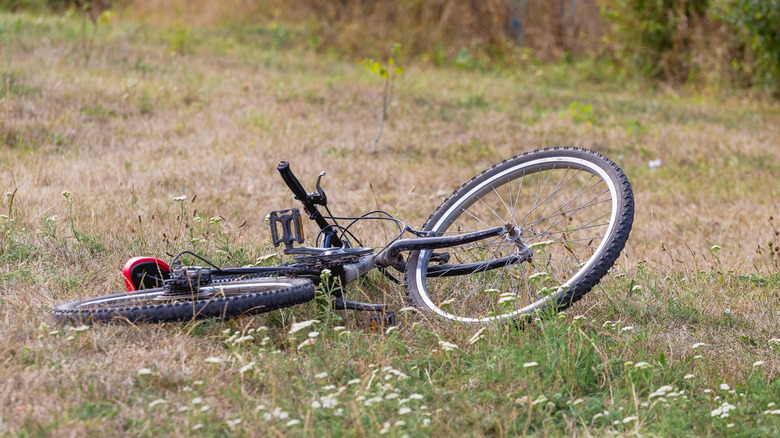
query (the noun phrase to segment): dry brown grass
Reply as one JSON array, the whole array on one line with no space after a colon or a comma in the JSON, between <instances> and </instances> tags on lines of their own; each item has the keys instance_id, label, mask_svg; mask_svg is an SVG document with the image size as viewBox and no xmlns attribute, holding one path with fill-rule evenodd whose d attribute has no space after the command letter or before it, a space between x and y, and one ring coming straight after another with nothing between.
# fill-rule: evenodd
<instances>
[{"instance_id":1,"label":"dry brown grass","mask_svg":"<svg viewBox=\"0 0 780 438\"><path fill-rule=\"evenodd\" d=\"M245 330L268 322L274 338L284 344L283 318L311 318L313 309L211 325L99 326L66 341L67 329L54 324L48 312L57 302L121 290L120 267L128 257L143 254L163 256L185 246L188 234L179 221L175 196L188 195L188 213L224 217L223 231L248 249L250 259L272 252L263 220L268 211L295 204L273 168L280 159L290 160L297 175L310 187L321 169L334 213L355 214L381 207L418 228L446 195L477 173L500 160L539 147L563 145L586 147L608 154L625 169L634 186L638 208L630 241L614 272L628 275L609 280L571 310L592 318L597 327L605 318L647 328L645 341L614 353L626 360L650 360L663 351L671 364L692 359L692 342L710 343L708 383L744 381L746 362L762 357L768 382L776 379L780 365L765 341L780 334L777 322L777 263L756 249L779 239L767 220L780 218L780 107L758 96L704 97L625 86L598 85L582 80L566 66L545 66L522 72L472 73L411 65L401 82L377 156L369 153L382 86L359 66L302 51L275 51L266 37L248 40L196 31L184 56L171 50L176 35L126 22L103 27L88 69L82 68L71 22L44 16L40 25L25 17L25 33L7 43L3 70L28 91L6 94L0 109L0 193L15 192L13 241L35 248L36 257L15 256L4 246L0 292L0 433L54 435L188 434L201 417L171 416L144 407L155 397L165 397L171 407L189 404L193 395L181 389L204 379L203 389L193 388L213 410L203 417L217 424L238 413L257 428L246 434L283 433L252 416L257 402L308 404L310 394L291 394L284 389L309 378L309 359L289 348L283 354L263 356L263 377L243 380L232 367L204 365L203 358L228 354L239 368L254 358L247 352L227 353L218 336L223 327ZM393 342L381 342L366 331L331 360L360 376L370 373L369 363L390 365L406 359ZM419 333L413 321L449 339L470 337L467 329L430 325L409 314L399 329L402 341L414 346ZM104 246L96 252L72 238L63 190L72 193L74 226ZM449 406L444 399L435 415L439 433L455 433ZM380 291L396 308L403 305L401 288L383 284ZM115 414L93 417L82 410L110 399ZM47 235L40 219L57 215L58 236ZM760 286L738 277L757 274L775 282ZM369 231L367 244L383 243L382 231ZM593 112L582 114L571 102L593 103ZM503 390L515 393L525 387L523 382L506 384ZM155 370L148 380L136 375L141 367ZM213 239L202 248L209 254L218 254ZM661 168L648 169L648 160L662 158ZM721 245L719 265L710 247ZM407 360L431 349L418 346ZM474 435L503 433L474 428ZM644 289L628 295L632 281ZM359 406L353 403L350 413L360 419ZM349 328L359 332L362 326L350 320ZM0 212L7 215L8 203L4 198ZM489 412L489 402L474 411Z\"/></svg>"}]
</instances>

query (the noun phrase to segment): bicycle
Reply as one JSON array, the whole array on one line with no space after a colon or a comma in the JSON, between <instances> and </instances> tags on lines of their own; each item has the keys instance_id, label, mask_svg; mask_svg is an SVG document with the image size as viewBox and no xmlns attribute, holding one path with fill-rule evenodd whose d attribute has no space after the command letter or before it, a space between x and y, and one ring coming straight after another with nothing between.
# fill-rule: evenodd
<instances>
[{"instance_id":1,"label":"bicycle","mask_svg":"<svg viewBox=\"0 0 780 438\"><path fill-rule=\"evenodd\" d=\"M295 247L305 242L301 214L297 208L273 211L268 217L274 246L284 245L284 253L294 260L274 267L219 268L201 256L185 251L175 256L170 264L149 256L128 260L123 272L128 292L72 301L55 307L54 316L61 321L95 322L118 319L155 322L209 318L228 318L240 315L261 313L311 301L326 269L337 279L330 291L334 308L370 311L384 316L394 325L394 314L383 304L355 302L344 298L345 287L375 268L400 285L389 269L403 273L403 282L410 305L446 320L475 324L518 319L552 305L563 310L579 300L605 276L623 250L632 226L634 210L633 192L626 174L607 157L589 150L573 148L552 148L525 153L496 164L462 185L435 210L420 230L415 230L385 211L372 211L358 217L340 217L332 215L321 182L324 172L317 179L315 192L307 193L285 160L277 165L280 175L320 231L313 247ZM382 248L364 247L350 229L358 222L368 220L387 220L397 225L399 234ZM205 266L185 266L180 260L185 253L198 258Z\"/></svg>"}]
</instances>

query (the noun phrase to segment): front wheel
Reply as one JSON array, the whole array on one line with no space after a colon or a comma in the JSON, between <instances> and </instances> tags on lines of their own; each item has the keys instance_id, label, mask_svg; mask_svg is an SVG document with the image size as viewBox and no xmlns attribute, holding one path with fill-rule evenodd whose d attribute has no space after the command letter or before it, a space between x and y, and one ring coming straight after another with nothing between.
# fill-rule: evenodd
<instances>
[{"instance_id":1,"label":"front wheel","mask_svg":"<svg viewBox=\"0 0 780 438\"><path fill-rule=\"evenodd\" d=\"M555 148L530 152L505 161L483 172L457 190L434 212L422 229L430 236L452 236L503 226L519 233L519 238L504 235L438 251L424 250L410 253L405 273L405 286L410 303L449 320L476 324L522 317L551 304L562 310L581 298L596 285L612 266L625 244L632 226L634 207L633 193L627 177L615 163L598 153L583 149Z\"/></svg>"},{"instance_id":2,"label":"front wheel","mask_svg":"<svg viewBox=\"0 0 780 438\"><path fill-rule=\"evenodd\" d=\"M156 288L109 295L73 301L58 305L54 311L55 318L62 322L90 323L99 321L126 320L130 322L155 322L178 321L205 318L228 318L240 315L257 314L313 300L315 292L313 283L309 279L278 277L274 278L266 277L246 279L225 278L200 287L188 297L187 294L169 295L164 288Z\"/></svg>"}]
</instances>

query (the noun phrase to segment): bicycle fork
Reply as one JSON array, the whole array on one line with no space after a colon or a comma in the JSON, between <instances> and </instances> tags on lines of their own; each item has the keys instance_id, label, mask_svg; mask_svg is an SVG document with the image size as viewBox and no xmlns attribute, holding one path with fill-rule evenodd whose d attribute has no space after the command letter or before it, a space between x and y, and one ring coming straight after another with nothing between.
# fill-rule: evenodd
<instances>
[{"instance_id":1,"label":"bicycle fork","mask_svg":"<svg viewBox=\"0 0 780 438\"><path fill-rule=\"evenodd\" d=\"M344 266L344 279L347 284L376 267L382 268L391 266L400 271L405 271L406 265L401 253L405 251L432 250L453 247L482 240L493 237L502 236L508 241L513 243L518 247L515 254L490 261L458 264L444 264L428 266L426 276L436 277L466 275L491 270L513 264L530 261L533 257L533 251L524 244L520 238L520 228L508 223L506 225L486 230L452 236L425 237L402 239L391 244L383 251L377 254L364 257L359 263Z\"/></svg>"}]
</instances>

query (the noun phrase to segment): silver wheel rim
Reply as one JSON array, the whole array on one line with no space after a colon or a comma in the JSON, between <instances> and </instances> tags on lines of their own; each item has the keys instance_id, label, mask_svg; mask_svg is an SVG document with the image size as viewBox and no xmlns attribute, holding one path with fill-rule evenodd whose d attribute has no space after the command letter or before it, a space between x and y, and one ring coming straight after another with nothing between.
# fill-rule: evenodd
<instances>
[{"instance_id":1,"label":"silver wheel rim","mask_svg":"<svg viewBox=\"0 0 780 438\"><path fill-rule=\"evenodd\" d=\"M539 180L537 184L541 184L542 173L546 171L564 170L578 173L586 172L601 179L588 188L587 183L575 194L575 199L582 191L586 192L603 183L607 190L611 201L610 206L609 220L597 246L590 256L568 280L557 286L557 289L547 295L511 312L486 317L464 317L449 312L433 303L430 292L426 286L426 268L432 252L428 250L421 251L418 257L414 281L425 306L438 315L444 318L466 323L485 323L503 319L510 319L536 310L544 306L552 300L558 298L580 279L594 264L609 242L617 221L618 203L618 189L606 170L587 160L570 157L554 157L534 160L513 166L488 178L467 192L445 211L431 229L438 235L442 229L448 227L455 222L467 208L479 201L479 198L491 189L495 192L494 184L500 182L499 188L503 186L503 181L524 181L527 172L538 175ZM559 182L553 194L563 185ZM541 198L537 187L537 201ZM510 202L514 210L519 206ZM542 204L534 204L532 211ZM495 222L492 226L504 225ZM465 207L466 201L473 201ZM511 216L512 222L518 218ZM599 199L594 205L602 203ZM563 173L562 182L567 174ZM518 189L522 191L522 182ZM550 181L548 176L545 185ZM563 184L569 184L570 179ZM521 198L519 193L517 199Z\"/></svg>"}]
</instances>

